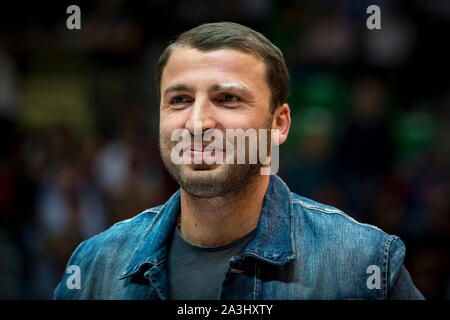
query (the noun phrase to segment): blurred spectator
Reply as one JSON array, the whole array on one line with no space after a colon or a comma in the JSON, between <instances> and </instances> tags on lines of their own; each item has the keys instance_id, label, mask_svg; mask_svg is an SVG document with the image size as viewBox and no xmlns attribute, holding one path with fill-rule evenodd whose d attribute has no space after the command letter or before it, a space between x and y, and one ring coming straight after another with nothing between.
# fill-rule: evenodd
<instances>
[{"instance_id":1,"label":"blurred spectator","mask_svg":"<svg viewBox=\"0 0 450 320\"><path fill-rule=\"evenodd\" d=\"M391 168L392 158L392 149L390 133L386 120L386 115L385 111L387 94L384 86L375 78L370 77L357 80L354 87L351 112L347 121L344 126L344 132L336 149L335 170L338 184L345 189L346 199L345 205L354 216L367 222L371 217L371 209L375 200L378 195L376 186L380 182L380 178L387 174Z\"/></svg>"}]
</instances>

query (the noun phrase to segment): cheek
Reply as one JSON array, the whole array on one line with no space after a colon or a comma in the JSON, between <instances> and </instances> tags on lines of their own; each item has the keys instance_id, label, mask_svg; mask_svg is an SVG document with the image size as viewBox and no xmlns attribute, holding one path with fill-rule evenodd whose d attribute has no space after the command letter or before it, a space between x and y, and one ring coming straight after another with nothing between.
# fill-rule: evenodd
<instances>
[{"instance_id":1,"label":"cheek","mask_svg":"<svg viewBox=\"0 0 450 320\"><path fill-rule=\"evenodd\" d=\"M174 130L181 128L184 128L185 124L181 115L171 114L161 114L160 119L159 126L161 135L170 136Z\"/></svg>"},{"instance_id":2,"label":"cheek","mask_svg":"<svg viewBox=\"0 0 450 320\"><path fill-rule=\"evenodd\" d=\"M223 109L225 110L219 110L215 115L215 119L217 123L219 128L221 127L225 129L239 129L254 128L258 128L261 122L258 115L254 113L254 110L249 109L244 111L238 110L229 110Z\"/></svg>"},{"instance_id":3,"label":"cheek","mask_svg":"<svg viewBox=\"0 0 450 320\"><path fill-rule=\"evenodd\" d=\"M252 128L254 129L267 128L267 116L260 114L262 115L249 115L238 117L223 120L222 122L225 128L240 129L240 128L246 130L244 129Z\"/></svg>"}]
</instances>

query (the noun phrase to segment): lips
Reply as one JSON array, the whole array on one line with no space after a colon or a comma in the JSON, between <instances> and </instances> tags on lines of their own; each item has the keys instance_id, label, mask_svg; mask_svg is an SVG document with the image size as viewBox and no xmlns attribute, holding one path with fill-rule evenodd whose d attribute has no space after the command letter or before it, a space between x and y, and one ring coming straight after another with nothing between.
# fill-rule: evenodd
<instances>
[{"instance_id":1,"label":"lips","mask_svg":"<svg viewBox=\"0 0 450 320\"><path fill-rule=\"evenodd\" d=\"M183 157L185 157L196 163L210 162L214 160L219 154L223 153L223 149L215 147L212 146L208 147L208 144L201 144L203 145L199 145L193 146L195 145L185 147L183 150Z\"/></svg>"},{"instance_id":2,"label":"lips","mask_svg":"<svg viewBox=\"0 0 450 320\"><path fill-rule=\"evenodd\" d=\"M208 149L209 144L196 145L192 144L183 148L183 152L191 151L194 152L209 152L213 151L222 152L223 150L224 149L214 146L210 146Z\"/></svg>"}]
</instances>

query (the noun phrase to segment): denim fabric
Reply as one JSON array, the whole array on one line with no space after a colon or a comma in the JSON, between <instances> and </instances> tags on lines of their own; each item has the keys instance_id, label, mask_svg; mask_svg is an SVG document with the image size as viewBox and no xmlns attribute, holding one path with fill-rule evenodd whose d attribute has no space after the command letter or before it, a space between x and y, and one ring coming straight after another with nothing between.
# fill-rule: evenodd
<instances>
[{"instance_id":1,"label":"denim fabric","mask_svg":"<svg viewBox=\"0 0 450 320\"><path fill-rule=\"evenodd\" d=\"M397 236L388 235L376 227L358 222L336 208L318 203L290 192L287 186L279 177L271 175L255 236L241 255L232 257L222 279L218 299L386 299L395 284L405 256L405 246ZM145 211L133 218L118 223L102 233L80 244L67 264L79 266L81 284L80 289L69 289L67 282L72 275L66 272L54 293L55 299L167 299L167 265L168 243L171 238L180 209L180 193L178 190L165 204Z\"/></svg>"}]
</instances>

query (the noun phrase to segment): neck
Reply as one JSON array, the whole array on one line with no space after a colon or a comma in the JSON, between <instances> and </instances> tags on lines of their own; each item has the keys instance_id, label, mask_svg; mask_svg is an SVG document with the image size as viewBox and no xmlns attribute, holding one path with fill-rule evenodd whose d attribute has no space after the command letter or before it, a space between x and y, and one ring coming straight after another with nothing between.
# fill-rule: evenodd
<instances>
[{"instance_id":1,"label":"neck","mask_svg":"<svg viewBox=\"0 0 450 320\"><path fill-rule=\"evenodd\" d=\"M263 201L269 182L270 176L266 175L259 175L242 190L238 192L219 197L211 198L199 198L187 193L181 188L181 226L180 230L183 237L189 242L195 245L207 247L210 246L221 246L232 242L244 236L256 228L258 223L262 207Z\"/></svg>"}]
</instances>

